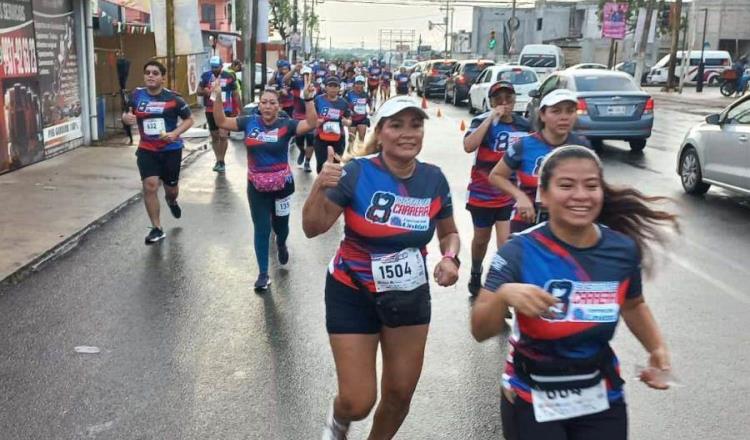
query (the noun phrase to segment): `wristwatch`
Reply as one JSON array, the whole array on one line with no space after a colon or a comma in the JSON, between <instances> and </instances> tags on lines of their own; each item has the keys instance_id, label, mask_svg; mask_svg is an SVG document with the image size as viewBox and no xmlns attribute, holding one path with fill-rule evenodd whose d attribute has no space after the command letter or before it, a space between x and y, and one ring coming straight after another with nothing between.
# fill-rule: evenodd
<instances>
[{"instance_id":1,"label":"wristwatch","mask_svg":"<svg viewBox=\"0 0 750 440\"><path fill-rule=\"evenodd\" d=\"M460 267L461 264L459 259L456 253L452 251L447 251L449 252L444 253L442 258L445 259L449 259L453 260L457 267Z\"/></svg>"}]
</instances>

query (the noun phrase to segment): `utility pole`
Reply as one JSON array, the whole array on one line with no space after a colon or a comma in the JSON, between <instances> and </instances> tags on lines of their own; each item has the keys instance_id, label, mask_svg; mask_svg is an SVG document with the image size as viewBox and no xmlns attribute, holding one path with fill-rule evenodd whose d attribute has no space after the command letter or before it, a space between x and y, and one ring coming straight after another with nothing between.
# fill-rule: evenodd
<instances>
[{"instance_id":1,"label":"utility pole","mask_svg":"<svg viewBox=\"0 0 750 440\"><path fill-rule=\"evenodd\" d=\"M249 54L250 56L250 80L249 82L251 85L249 93L249 99L246 103L255 102L255 69L256 65L255 61L256 57L257 35L258 23L258 18L259 0L251 0L251 8L247 8L251 11L250 27L249 28L251 33L249 39L245 40L249 42L250 48Z\"/></svg>"},{"instance_id":2,"label":"utility pole","mask_svg":"<svg viewBox=\"0 0 750 440\"><path fill-rule=\"evenodd\" d=\"M449 30L448 27L450 8L450 0L446 0L446 8L445 6L446 15L444 19L444 26L445 30L444 35L444 57L448 59L448 34Z\"/></svg>"},{"instance_id":3,"label":"utility pole","mask_svg":"<svg viewBox=\"0 0 750 440\"><path fill-rule=\"evenodd\" d=\"M311 39L311 47L312 57L316 59L317 57L317 38L320 36L315 37L315 44L313 44L313 35L315 31L316 30L311 27L309 30ZM311 16L314 16L315 12L315 6L316 0L311 0Z\"/></svg>"},{"instance_id":4,"label":"utility pole","mask_svg":"<svg viewBox=\"0 0 750 440\"><path fill-rule=\"evenodd\" d=\"M705 65L704 54L706 42L706 32L708 9L704 7L703 12L704 10L703 32L701 50L701 57L697 73L698 75L696 88L696 92L702 93L703 89L704 81Z\"/></svg>"},{"instance_id":5,"label":"utility pole","mask_svg":"<svg viewBox=\"0 0 750 440\"><path fill-rule=\"evenodd\" d=\"M670 58L668 72L667 91L673 91L676 85L675 82L676 59L679 42L679 30L681 22L682 4L682 0L676 0L674 9L670 15L670 21L672 26L671 33L671 39Z\"/></svg>"},{"instance_id":6,"label":"utility pole","mask_svg":"<svg viewBox=\"0 0 750 440\"><path fill-rule=\"evenodd\" d=\"M166 19L167 41L167 68L168 72L167 79L167 87L173 90L175 83L175 38L174 15L174 0L166 0Z\"/></svg>"},{"instance_id":7,"label":"utility pole","mask_svg":"<svg viewBox=\"0 0 750 440\"><path fill-rule=\"evenodd\" d=\"M652 18L655 2L655 0L649 0L647 4L645 21L643 31L641 35L641 40L639 44L637 58L635 75L636 81L640 81L644 69L646 49L651 26Z\"/></svg>"},{"instance_id":8,"label":"utility pole","mask_svg":"<svg viewBox=\"0 0 750 440\"><path fill-rule=\"evenodd\" d=\"M308 15L307 0L303 0L303 13L302 36L302 48L303 58L307 57L306 47L307 49L307 27Z\"/></svg>"},{"instance_id":9,"label":"utility pole","mask_svg":"<svg viewBox=\"0 0 750 440\"><path fill-rule=\"evenodd\" d=\"M516 21L516 0L513 0L512 3L511 13L511 17L509 21L510 35L510 42L508 54L511 59L515 54L515 35L518 28Z\"/></svg>"},{"instance_id":10,"label":"utility pole","mask_svg":"<svg viewBox=\"0 0 750 440\"><path fill-rule=\"evenodd\" d=\"M292 30L293 34L296 34L298 30L298 0L293 0L293 10L292 15L293 15L292 19L293 21L292 26ZM297 55L297 50L293 48L292 53L292 58L291 56L292 63L296 63Z\"/></svg>"}]
</instances>

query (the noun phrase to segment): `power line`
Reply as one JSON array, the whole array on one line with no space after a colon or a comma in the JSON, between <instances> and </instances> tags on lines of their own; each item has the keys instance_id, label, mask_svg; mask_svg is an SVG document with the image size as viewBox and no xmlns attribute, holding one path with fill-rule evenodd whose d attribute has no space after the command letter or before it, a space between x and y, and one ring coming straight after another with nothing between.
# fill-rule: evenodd
<instances>
[{"instance_id":1,"label":"power line","mask_svg":"<svg viewBox=\"0 0 750 440\"><path fill-rule=\"evenodd\" d=\"M415 16L413 17L406 17L386 19L376 20L320 20L321 23L359 23L382 22L405 21L412 20L423 19L440 18L440 16Z\"/></svg>"}]
</instances>

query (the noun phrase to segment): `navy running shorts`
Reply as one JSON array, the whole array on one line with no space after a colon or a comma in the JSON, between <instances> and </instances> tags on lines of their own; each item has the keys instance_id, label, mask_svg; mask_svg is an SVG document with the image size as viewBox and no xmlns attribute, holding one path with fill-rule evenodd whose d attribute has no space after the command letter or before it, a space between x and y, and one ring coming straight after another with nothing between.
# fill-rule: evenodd
<instances>
[{"instance_id":1,"label":"navy running shorts","mask_svg":"<svg viewBox=\"0 0 750 440\"><path fill-rule=\"evenodd\" d=\"M470 213L472 218L473 224L475 228L488 228L493 226L496 222L503 221L509 221L513 210L513 205L495 208L479 207L467 204L466 208Z\"/></svg>"}]
</instances>

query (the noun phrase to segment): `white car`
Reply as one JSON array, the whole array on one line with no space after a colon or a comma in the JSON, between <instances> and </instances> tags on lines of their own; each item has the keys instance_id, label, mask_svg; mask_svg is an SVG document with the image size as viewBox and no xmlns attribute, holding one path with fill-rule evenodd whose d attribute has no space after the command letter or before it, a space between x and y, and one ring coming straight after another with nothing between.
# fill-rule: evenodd
<instances>
[{"instance_id":1,"label":"white car","mask_svg":"<svg viewBox=\"0 0 750 440\"><path fill-rule=\"evenodd\" d=\"M400 67L403 67L407 69L407 70L412 68L412 67L418 63L418 61L413 59L407 59L403 61Z\"/></svg>"},{"instance_id":2,"label":"white car","mask_svg":"<svg viewBox=\"0 0 750 440\"><path fill-rule=\"evenodd\" d=\"M705 194L711 185L715 185L750 196L750 123L750 94L731 104L720 113L707 116L704 122L691 128L683 141L677 157L677 172L686 193L697 195Z\"/></svg>"},{"instance_id":3,"label":"white car","mask_svg":"<svg viewBox=\"0 0 750 440\"><path fill-rule=\"evenodd\" d=\"M512 83L516 91L516 103L513 110L519 113L524 113L528 103L531 99L528 94L531 90L539 89L539 78L532 68L524 66L505 64L487 67L476 79L469 90L468 105L469 113L473 114L478 111L483 112L489 111L488 89L494 83L501 80Z\"/></svg>"},{"instance_id":4,"label":"white car","mask_svg":"<svg viewBox=\"0 0 750 440\"><path fill-rule=\"evenodd\" d=\"M261 84L262 72L262 64L256 62L255 67L255 89L261 89L265 87ZM266 80L272 76L275 70L267 66L266 71ZM242 83L243 77L243 71L239 72L236 72L236 76L238 80ZM223 63L223 70L231 69L231 63ZM246 69L249 71L249 68L243 67L243 70Z\"/></svg>"}]
</instances>

